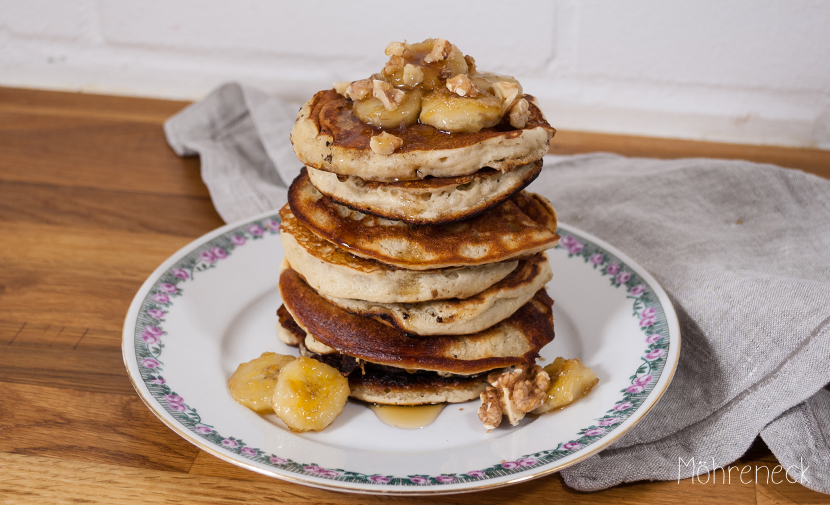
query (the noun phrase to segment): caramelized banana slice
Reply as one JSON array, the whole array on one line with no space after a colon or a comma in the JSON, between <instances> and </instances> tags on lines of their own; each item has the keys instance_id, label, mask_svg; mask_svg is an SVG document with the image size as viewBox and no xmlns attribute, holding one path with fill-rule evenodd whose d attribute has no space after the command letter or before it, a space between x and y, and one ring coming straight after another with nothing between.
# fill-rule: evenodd
<instances>
[{"instance_id":1,"label":"caramelized banana slice","mask_svg":"<svg viewBox=\"0 0 830 505\"><path fill-rule=\"evenodd\" d=\"M502 117L502 102L495 97L487 93L481 93L474 97L463 97L444 89L437 89L422 98L421 107L420 122L444 131L454 132L475 133L485 128L494 126L499 123Z\"/></svg>"},{"instance_id":2,"label":"caramelized banana slice","mask_svg":"<svg viewBox=\"0 0 830 505\"><path fill-rule=\"evenodd\" d=\"M578 358L566 360L558 356L554 361L543 369L550 377L550 385L547 391L547 397L540 406L531 412L535 414L540 414L565 407L589 393L599 380L595 373L581 362Z\"/></svg>"},{"instance_id":3,"label":"caramelized banana slice","mask_svg":"<svg viewBox=\"0 0 830 505\"><path fill-rule=\"evenodd\" d=\"M240 364L228 381L228 385L234 399L241 404L258 413L268 413L272 411L271 402L275 385L281 368L296 358L292 356L281 355L273 352L265 352L260 357L245 363Z\"/></svg>"},{"instance_id":4,"label":"caramelized banana slice","mask_svg":"<svg viewBox=\"0 0 830 505\"><path fill-rule=\"evenodd\" d=\"M281 369L273 396L272 406L279 418L293 431L321 430L330 424L342 411L350 393L348 381L339 371L330 366L310 358L300 357Z\"/></svg>"},{"instance_id":5,"label":"caramelized banana slice","mask_svg":"<svg viewBox=\"0 0 830 505\"><path fill-rule=\"evenodd\" d=\"M421 107L422 93L419 89L407 92L403 101L393 110L387 110L378 98L372 97L358 101L353 104L353 114L362 122L381 128L398 128L402 123L407 126L417 123Z\"/></svg>"},{"instance_id":6,"label":"caramelized banana slice","mask_svg":"<svg viewBox=\"0 0 830 505\"><path fill-rule=\"evenodd\" d=\"M489 72L475 72L468 75L469 79L475 84L478 89L496 95L492 87L495 84L499 82L509 82L515 84L519 90L517 95L520 99L524 93L521 85L518 80L511 76L497 74Z\"/></svg>"}]
</instances>

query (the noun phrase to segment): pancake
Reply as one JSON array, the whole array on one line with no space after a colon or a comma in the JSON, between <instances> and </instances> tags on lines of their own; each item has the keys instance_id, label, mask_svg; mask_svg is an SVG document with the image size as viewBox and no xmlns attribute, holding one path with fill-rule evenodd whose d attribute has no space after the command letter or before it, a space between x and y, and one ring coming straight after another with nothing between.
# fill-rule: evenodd
<instances>
[{"instance_id":1,"label":"pancake","mask_svg":"<svg viewBox=\"0 0 830 505\"><path fill-rule=\"evenodd\" d=\"M506 173L490 168L484 168L470 175L444 178L428 178L415 181L384 182L368 181L355 176L343 176L309 167L308 172L311 183L322 193L337 202L353 209L389 219L405 221L414 224L431 224L444 223L467 219L498 205L531 183L541 173L542 161L539 160Z\"/></svg>"},{"instance_id":2,"label":"pancake","mask_svg":"<svg viewBox=\"0 0 830 505\"><path fill-rule=\"evenodd\" d=\"M523 129L514 129L507 119L495 127L483 129L476 133L446 133L424 124L418 124L389 131L403 140L403 146L391 155L374 154L369 145L371 137L380 134L382 130L361 122L351 113L352 102L332 89L318 92L300 110L291 134L291 139L296 155L307 166L343 175L354 175L368 180L387 181L423 179L428 176L441 177L453 177L472 174L485 166L505 172L540 159L547 153L550 140L556 131L548 123L531 95L523 95L529 102L529 121Z\"/></svg>"},{"instance_id":3,"label":"pancake","mask_svg":"<svg viewBox=\"0 0 830 505\"><path fill-rule=\"evenodd\" d=\"M484 291L469 298L422 302L413 304L379 304L356 299L348 299L323 296L331 303L353 314L370 317L379 318L401 330L423 336L428 335L461 335L479 332L507 318L531 299L538 290L543 288L553 276L545 253L538 253L530 258L520 261L519 266L507 277Z\"/></svg>"},{"instance_id":4,"label":"pancake","mask_svg":"<svg viewBox=\"0 0 830 505\"><path fill-rule=\"evenodd\" d=\"M312 351L304 345L306 335L282 305L278 311L281 323L276 327L298 344L301 355L318 360L335 368L348 378L352 397L370 403L398 405L415 405L437 403L452 403L469 401L477 398L486 388L487 372L474 375L440 375L436 372L412 371L370 363L359 362L354 358L340 353L320 354Z\"/></svg>"},{"instance_id":5,"label":"pancake","mask_svg":"<svg viewBox=\"0 0 830 505\"><path fill-rule=\"evenodd\" d=\"M281 238L288 262L314 289L328 296L343 298L358 298L372 302L387 303L412 303L430 300L471 297L500 281L516 268L518 261L514 260L475 266L419 271L400 269L374 260L357 257L318 237L297 220L287 205L280 211L281 221Z\"/></svg>"},{"instance_id":6,"label":"pancake","mask_svg":"<svg viewBox=\"0 0 830 505\"><path fill-rule=\"evenodd\" d=\"M463 375L470 375L535 360L541 348L554 339L554 333L551 307L553 302L543 288L535 293L533 298L505 320L481 332L465 335L438 335L421 338L367 317L351 314L328 302L314 291L294 270L283 270L280 277L279 286L284 305L300 328L319 342L338 351L363 361L400 368L431 371Z\"/></svg>"},{"instance_id":7,"label":"pancake","mask_svg":"<svg viewBox=\"0 0 830 505\"><path fill-rule=\"evenodd\" d=\"M318 236L342 247L355 256L376 260L389 265L412 270L426 270L459 266L481 265L529 256L555 246L560 238L556 233L556 212L542 196L522 191L493 209L467 220L449 224L418 226L369 215L338 204L323 195L313 186L305 169L293 182L289 189L288 198L290 209L297 219Z\"/></svg>"}]
</instances>

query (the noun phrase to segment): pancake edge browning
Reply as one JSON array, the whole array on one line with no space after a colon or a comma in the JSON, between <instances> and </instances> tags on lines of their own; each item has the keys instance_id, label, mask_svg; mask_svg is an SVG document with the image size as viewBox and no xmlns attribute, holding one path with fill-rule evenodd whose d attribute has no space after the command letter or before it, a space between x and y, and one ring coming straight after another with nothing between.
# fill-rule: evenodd
<instances>
[{"instance_id":1,"label":"pancake edge browning","mask_svg":"<svg viewBox=\"0 0 830 505\"><path fill-rule=\"evenodd\" d=\"M360 128L364 134L354 135L344 131L333 131L326 126L326 119L321 120L321 114L335 115L350 107L350 101L332 89L318 92L300 109L290 137L295 153L305 165L342 175L353 175L369 180L388 181L421 179L428 176L441 177L453 177L471 174L484 167L507 171L540 159L547 153L550 139L555 135L555 129L550 126L531 95L523 95L529 104L530 120L525 128L516 130L510 127L502 131L490 127L477 133L445 133L425 125L413 125L441 136L440 142L448 148L407 148L407 133L395 130L391 133L404 137L404 146L391 155L376 154L368 147L371 135L381 134L381 130L362 123L349 111L343 114L344 129ZM328 118L329 123L338 123L338 118ZM327 110L340 107L340 112Z\"/></svg>"},{"instance_id":2,"label":"pancake edge browning","mask_svg":"<svg viewBox=\"0 0 830 505\"><path fill-rule=\"evenodd\" d=\"M552 277L552 273L546 254L542 252L520 261L518 267L505 278L483 291L466 299L433 300L412 304L380 304L357 299L346 299L322 295L329 302L353 314L380 319L403 331L420 335L460 335L476 333L492 326L507 318L531 299L538 290L543 288Z\"/></svg>"},{"instance_id":3,"label":"pancake edge browning","mask_svg":"<svg viewBox=\"0 0 830 505\"><path fill-rule=\"evenodd\" d=\"M321 343L337 351L364 361L400 368L466 375L471 375L535 360L542 348L554 339L553 321L551 307L553 302L544 289L539 290L531 300L502 322L478 333L466 335L441 335L422 337L404 332L371 318L351 314L328 302L314 291L294 270L286 269L280 275L279 288L286 308L301 329ZM464 360L465 352L472 357L488 351L494 353L515 352L513 356L498 355Z\"/></svg>"},{"instance_id":4,"label":"pancake edge browning","mask_svg":"<svg viewBox=\"0 0 830 505\"><path fill-rule=\"evenodd\" d=\"M281 239L288 262L314 289L329 296L363 300L381 303L415 303L424 301L457 298L467 298L487 289L507 276L518 266L518 259L482 265L421 271L401 269L372 260L353 256L314 234L297 220L286 205L280 212L281 220ZM345 263L334 262L326 253L331 248L335 249L334 256L345 259ZM294 234L302 235L304 246Z\"/></svg>"},{"instance_id":5,"label":"pancake edge browning","mask_svg":"<svg viewBox=\"0 0 830 505\"><path fill-rule=\"evenodd\" d=\"M324 355L311 351L304 345L307 335L296 323L283 305L277 312L279 318L278 331L288 335L290 342L281 336L281 340L290 345L299 347L300 355L318 360L340 371L349 381L350 397L369 403L392 405L417 405L441 403L458 403L476 399L487 386L487 372L475 375L440 375L435 372L411 371L367 363L360 364L353 358L339 353Z\"/></svg>"},{"instance_id":6,"label":"pancake edge browning","mask_svg":"<svg viewBox=\"0 0 830 505\"><path fill-rule=\"evenodd\" d=\"M541 172L542 159L506 173L490 168L485 168L466 176L422 179L415 181L402 181L390 183L367 181L355 176L348 176L347 180L341 181L344 176L308 167L307 171L311 182L319 191L333 200L352 209L393 220L401 220L411 224L442 224L471 218L502 203L532 183Z\"/></svg>"},{"instance_id":7,"label":"pancake edge browning","mask_svg":"<svg viewBox=\"0 0 830 505\"><path fill-rule=\"evenodd\" d=\"M289 187L288 204L293 215L314 234L330 243L342 245L350 254L407 270L429 270L455 267L481 265L526 257L556 246L560 237L556 234L557 214L545 197L524 191L518 192L505 202L475 217L456 223L421 226L365 214L334 202L314 188L305 168Z\"/></svg>"}]
</instances>

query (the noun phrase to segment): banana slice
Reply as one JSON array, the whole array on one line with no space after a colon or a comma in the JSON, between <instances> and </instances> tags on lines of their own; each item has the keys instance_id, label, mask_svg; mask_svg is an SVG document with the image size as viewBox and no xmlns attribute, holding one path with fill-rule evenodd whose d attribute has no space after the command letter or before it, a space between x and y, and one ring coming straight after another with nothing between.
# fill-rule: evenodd
<instances>
[{"instance_id":1,"label":"banana slice","mask_svg":"<svg viewBox=\"0 0 830 505\"><path fill-rule=\"evenodd\" d=\"M599 380L594 372L577 358L566 360L558 356L554 362L544 367L544 371L550 376L550 385L547 392L547 396L541 406L532 411L535 414L540 414L563 408L589 393Z\"/></svg>"},{"instance_id":2,"label":"banana slice","mask_svg":"<svg viewBox=\"0 0 830 505\"><path fill-rule=\"evenodd\" d=\"M348 381L339 371L330 366L310 358L300 357L281 369L272 400L272 406L278 417L293 431L321 430L330 424L342 411L350 393Z\"/></svg>"},{"instance_id":3,"label":"banana slice","mask_svg":"<svg viewBox=\"0 0 830 505\"><path fill-rule=\"evenodd\" d=\"M523 94L523 90L521 85L518 80L511 76L497 74L489 72L475 72L468 75L469 79L475 84L478 89L489 93L495 95L492 85L501 82L510 82L515 84L518 88L518 97L521 98Z\"/></svg>"},{"instance_id":4,"label":"banana slice","mask_svg":"<svg viewBox=\"0 0 830 505\"><path fill-rule=\"evenodd\" d=\"M260 357L245 363L240 364L228 381L228 385L232 395L235 400L246 407L258 413L268 413L272 411L271 401L281 368L295 360L293 356L282 355L272 352L265 352Z\"/></svg>"},{"instance_id":5,"label":"banana slice","mask_svg":"<svg viewBox=\"0 0 830 505\"><path fill-rule=\"evenodd\" d=\"M353 114L360 120L365 123L382 128L396 128L403 124L407 126L417 123L421 107L422 93L420 90L414 90L407 93L405 98L397 108L391 111L386 109L383 104L378 98L372 97L355 102L353 106Z\"/></svg>"},{"instance_id":6,"label":"banana slice","mask_svg":"<svg viewBox=\"0 0 830 505\"><path fill-rule=\"evenodd\" d=\"M420 122L444 131L474 133L484 128L495 126L501 121L503 111L501 101L487 93L482 93L474 97L462 97L443 89L437 89L425 96L421 102Z\"/></svg>"}]
</instances>

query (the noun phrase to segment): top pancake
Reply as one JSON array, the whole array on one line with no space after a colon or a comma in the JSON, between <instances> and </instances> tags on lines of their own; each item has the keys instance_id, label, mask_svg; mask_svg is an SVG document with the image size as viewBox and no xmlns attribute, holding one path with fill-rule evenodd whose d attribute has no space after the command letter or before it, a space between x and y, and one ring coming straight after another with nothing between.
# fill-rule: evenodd
<instances>
[{"instance_id":1,"label":"top pancake","mask_svg":"<svg viewBox=\"0 0 830 505\"><path fill-rule=\"evenodd\" d=\"M364 179L380 181L415 180L429 176L440 177L454 177L472 174L484 166L504 171L536 161L547 153L549 142L556 131L548 123L531 95L523 95L529 102L529 121L523 129L514 129L507 121L475 133L448 133L424 124L418 124L389 131L404 140L403 146L390 155L377 154L369 148L370 137L380 134L382 130L362 122L351 113L352 101L345 98L332 89L319 92L301 108L290 137L296 154L305 165L343 175L354 175Z\"/></svg>"},{"instance_id":2,"label":"top pancake","mask_svg":"<svg viewBox=\"0 0 830 505\"><path fill-rule=\"evenodd\" d=\"M411 225L365 214L335 203L323 195L310 183L307 173L303 171L289 188L289 205L293 214L316 235L343 248L354 255L410 270L426 270L459 266L483 265L528 256L555 246L558 242L556 213L552 206L541 196L522 191L506 202L473 218L456 223L424 226Z\"/></svg>"}]
</instances>

